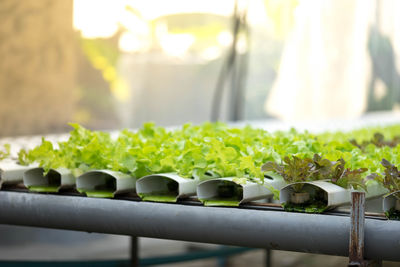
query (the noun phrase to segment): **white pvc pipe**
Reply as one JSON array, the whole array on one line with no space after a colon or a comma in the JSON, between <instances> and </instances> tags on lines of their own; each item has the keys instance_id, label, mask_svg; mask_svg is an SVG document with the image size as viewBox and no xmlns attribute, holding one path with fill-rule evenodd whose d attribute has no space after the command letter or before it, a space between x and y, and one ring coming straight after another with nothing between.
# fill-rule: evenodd
<instances>
[{"instance_id":1,"label":"white pvc pipe","mask_svg":"<svg viewBox=\"0 0 400 267\"><path fill-rule=\"evenodd\" d=\"M311 195L313 195L319 190L323 190L326 203L326 208L329 209L346 204L351 203L351 189L346 189L342 187L327 181L315 181L311 182L301 182L289 184L282 188L280 192L280 203L292 203L291 196L295 191L293 186L303 184L302 192L307 192ZM386 193L386 189L381 185L375 181L371 181L367 187L366 198L371 198L380 196Z\"/></svg>"},{"instance_id":2,"label":"white pvc pipe","mask_svg":"<svg viewBox=\"0 0 400 267\"><path fill-rule=\"evenodd\" d=\"M28 170L24 172L23 176L23 180L24 184L30 191L43 192L58 192L60 189L71 188L75 186L75 178L68 169L62 168L56 169L52 169L44 176L44 169L40 167L36 167L38 168L33 168ZM57 179L57 184L51 184L51 179Z\"/></svg>"},{"instance_id":3,"label":"white pvc pipe","mask_svg":"<svg viewBox=\"0 0 400 267\"><path fill-rule=\"evenodd\" d=\"M137 180L136 185L136 189L137 193L143 200L147 201L170 202L176 202L179 198L183 198L197 194L196 193L196 186L200 181L196 179L186 178L182 177L175 173L163 173L161 174L156 174L145 176ZM176 183L177 188L173 191L168 187L172 183Z\"/></svg>"},{"instance_id":4,"label":"white pvc pipe","mask_svg":"<svg viewBox=\"0 0 400 267\"><path fill-rule=\"evenodd\" d=\"M136 184L136 178L124 173L115 171L107 170L93 170L85 173L76 178L76 182L77 190L82 193L84 193L88 196L95 197L114 197L115 194L124 193L135 192ZM112 179L116 187L112 186L112 188L107 188L107 179ZM99 187L103 187L103 189L98 189Z\"/></svg>"},{"instance_id":5,"label":"white pvc pipe","mask_svg":"<svg viewBox=\"0 0 400 267\"><path fill-rule=\"evenodd\" d=\"M244 184L240 184L236 181L235 177L226 177L224 178L218 178L205 181L201 183L197 186L197 195L200 201L205 205L210 206L214 206L218 205L222 206L226 205L233 206L237 206L241 204L246 202L268 198L274 195L268 188L262 185L252 182L248 181ZM243 193L235 200L233 199L225 201L223 197L219 196L218 189L222 184L231 184L239 189ZM270 179L266 178L264 181L264 185L270 186L278 190L285 185L283 179Z\"/></svg>"}]
</instances>

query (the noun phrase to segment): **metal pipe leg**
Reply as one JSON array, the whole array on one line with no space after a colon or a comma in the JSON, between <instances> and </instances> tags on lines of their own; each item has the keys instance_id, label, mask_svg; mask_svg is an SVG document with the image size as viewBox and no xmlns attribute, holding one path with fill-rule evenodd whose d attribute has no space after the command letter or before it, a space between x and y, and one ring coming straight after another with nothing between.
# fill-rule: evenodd
<instances>
[{"instance_id":1,"label":"metal pipe leg","mask_svg":"<svg viewBox=\"0 0 400 267\"><path fill-rule=\"evenodd\" d=\"M130 266L133 267L138 267L139 265L139 244L138 237L136 236L131 236L130 241L131 239L130 250L130 262L131 262Z\"/></svg>"},{"instance_id":2,"label":"metal pipe leg","mask_svg":"<svg viewBox=\"0 0 400 267\"><path fill-rule=\"evenodd\" d=\"M352 192L351 197L351 217L350 231L349 252L349 266L382 266L382 261L366 260L364 258L364 235L365 213L365 192Z\"/></svg>"},{"instance_id":3,"label":"metal pipe leg","mask_svg":"<svg viewBox=\"0 0 400 267\"><path fill-rule=\"evenodd\" d=\"M267 267L271 267L272 265L272 257L271 259L272 254L272 250L268 249L265 249L265 266Z\"/></svg>"}]
</instances>

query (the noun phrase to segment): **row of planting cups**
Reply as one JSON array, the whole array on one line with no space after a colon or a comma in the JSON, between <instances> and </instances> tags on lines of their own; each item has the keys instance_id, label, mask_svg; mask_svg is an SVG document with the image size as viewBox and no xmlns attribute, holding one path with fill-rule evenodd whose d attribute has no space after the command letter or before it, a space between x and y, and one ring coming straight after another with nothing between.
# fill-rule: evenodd
<instances>
[{"instance_id":1,"label":"row of planting cups","mask_svg":"<svg viewBox=\"0 0 400 267\"><path fill-rule=\"evenodd\" d=\"M184 178L174 173L154 174L137 179L125 173L107 170L91 170L75 178L68 169L51 169L45 176L43 169L37 166L23 166L11 161L2 161L0 165L0 189L2 185L22 183L32 192L57 192L67 189L76 188L79 192L91 197L105 197L110 198L123 193L135 193L145 201L168 202L175 202L179 199L197 195L198 199L206 206L237 206L243 203L256 200L267 199L273 196L272 188L280 191L280 202L284 205L298 207L316 200L322 207L313 207L325 210L348 204L351 200L351 191L326 181L320 181L286 184L280 175L272 174L266 175L263 185L248 181L243 184L233 177L212 178L205 180ZM369 181L365 198L376 198L384 195L383 210L387 212L394 209L400 211L400 202L396 195L399 191L387 195L387 190L376 181ZM302 193L297 193L300 186Z\"/></svg>"}]
</instances>

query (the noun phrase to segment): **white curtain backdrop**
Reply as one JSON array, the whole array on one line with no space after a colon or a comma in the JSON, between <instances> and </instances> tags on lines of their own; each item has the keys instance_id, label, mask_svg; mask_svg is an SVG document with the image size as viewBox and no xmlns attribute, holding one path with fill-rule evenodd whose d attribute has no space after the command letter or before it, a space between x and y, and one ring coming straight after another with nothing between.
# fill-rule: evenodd
<instances>
[{"instance_id":1,"label":"white curtain backdrop","mask_svg":"<svg viewBox=\"0 0 400 267\"><path fill-rule=\"evenodd\" d=\"M286 43L276 81L265 103L265 110L270 114L285 120L323 120L337 118L352 118L357 117L365 111L367 106L368 86L371 75L371 61L368 51L368 39L370 27L376 20L376 0L302 0L296 10L294 27ZM391 38L397 57L399 54L400 23L399 18L400 10L400 1L381 1L380 17L383 22L380 30Z\"/></svg>"}]
</instances>

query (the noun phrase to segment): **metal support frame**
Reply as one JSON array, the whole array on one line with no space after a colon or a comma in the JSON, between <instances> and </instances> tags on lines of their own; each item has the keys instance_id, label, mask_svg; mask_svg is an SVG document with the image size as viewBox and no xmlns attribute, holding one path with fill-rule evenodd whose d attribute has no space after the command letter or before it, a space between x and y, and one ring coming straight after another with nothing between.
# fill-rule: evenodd
<instances>
[{"instance_id":1,"label":"metal support frame","mask_svg":"<svg viewBox=\"0 0 400 267\"><path fill-rule=\"evenodd\" d=\"M350 228L349 253L349 266L381 266L381 261L367 260L364 259L364 248L365 214L365 192L351 192L351 206L350 221L351 219Z\"/></svg>"},{"instance_id":2,"label":"metal support frame","mask_svg":"<svg viewBox=\"0 0 400 267\"><path fill-rule=\"evenodd\" d=\"M0 191L0 224L8 224L41 227L147 237L251 247L345 256L349 256L349 237L350 221L348 216L321 214L310 214L294 213L272 210L261 210L242 208L207 207L196 205L158 203L113 199L98 199L74 196L35 194L29 193ZM365 237L364 252L365 257L369 259L400 261L400 222L366 218L364 232Z\"/></svg>"}]
</instances>

